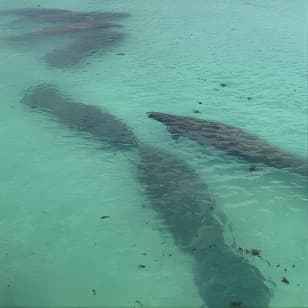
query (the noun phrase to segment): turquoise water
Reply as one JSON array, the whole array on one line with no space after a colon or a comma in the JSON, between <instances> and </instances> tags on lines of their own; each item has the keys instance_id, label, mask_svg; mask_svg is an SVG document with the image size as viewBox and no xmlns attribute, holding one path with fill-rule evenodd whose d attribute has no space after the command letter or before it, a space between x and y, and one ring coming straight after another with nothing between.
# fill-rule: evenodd
<instances>
[{"instance_id":1,"label":"turquoise water","mask_svg":"<svg viewBox=\"0 0 308 308\"><path fill-rule=\"evenodd\" d=\"M57 307L63 306L146 307L200 307L203 303L194 280L191 256L180 250L147 199L137 179L134 154L102 150L47 116L31 111L19 103L25 89L43 82L53 82L74 100L104 108L133 128L138 140L170 151L188 163L208 185L210 193L226 216L225 239L231 246L235 242L237 247L261 249L262 259L247 255L248 260L263 273L272 292L271 307L304 307L308 305L308 281L307 178L267 167L261 167L254 173L248 172L249 164L212 150L206 150L185 139L173 140L162 124L147 118L146 112L159 111L213 120L243 128L292 153L307 158L307 1L288 1L216 0L138 2L134 1L45 1L43 6L74 10L130 12L131 16L120 21L127 36L123 42L87 59L87 63L65 70L48 67L41 57L59 42L52 39L36 44L12 46L4 38L35 29L33 25L10 24L11 18L1 16L0 70L1 74L0 135L0 224L1 228L0 247L0 307ZM36 6L40 2L1 0L0 10ZM281 283L284 276L291 284ZM99 219L104 215L111 216L107 219Z\"/></svg>"}]
</instances>

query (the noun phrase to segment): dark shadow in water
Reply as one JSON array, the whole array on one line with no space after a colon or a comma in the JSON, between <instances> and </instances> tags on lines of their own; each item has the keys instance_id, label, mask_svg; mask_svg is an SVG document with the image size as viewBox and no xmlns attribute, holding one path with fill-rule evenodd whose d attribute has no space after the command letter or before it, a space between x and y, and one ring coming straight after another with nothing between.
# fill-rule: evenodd
<instances>
[{"instance_id":1,"label":"dark shadow in water","mask_svg":"<svg viewBox=\"0 0 308 308\"><path fill-rule=\"evenodd\" d=\"M271 293L261 272L241 256L237 254L224 242L224 226L219 218L215 202L210 196L206 184L190 166L172 154L160 150L152 146L139 144L136 160L137 176L153 209L160 215L178 246L186 253L190 254L194 260L194 273L195 281L201 297L209 308L224 307L236 308L243 307L268 307L271 297ZM96 107L75 102L61 94L54 86L43 84L29 90L21 101L30 107L44 111L54 116L59 122L76 131L89 134L96 140L105 142L118 149L135 149L137 145L136 139L131 130L123 123L108 113L103 112Z\"/></svg>"},{"instance_id":2,"label":"dark shadow in water","mask_svg":"<svg viewBox=\"0 0 308 308\"><path fill-rule=\"evenodd\" d=\"M140 183L144 186L145 192L153 207L162 218L180 248L194 257L194 276L201 297L209 308L216 307L268 307L271 299L271 293L261 272L242 257L234 252L224 241L224 227L216 215L216 205L208 193L207 186L191 168L183 161L171 154L150 146L140 146L140 162L138 166Z\"/></svg>"},{"instance_id":3,"label":"dark shadow in water","mask_svg":"<svg viewBox=\"0 0 308 308\"><path fill-rule=\"evenodd\" d=\"M84 34L74 41L63 48L59 48L54 50L47 54L43 57L50 67L59 68L69 68L74 66L85 61L88 57L96 54L100 54L105 51L110 47L124 40L125 35L122 33L111 31L92 31L89 33Z\"/></svg>"},{"instance_id":4,"label":"dark shadow in water","mask_svg":"<svg viewBox=\"0 0 308 308\"><path fill-rule=\"evenodd\" d=\"M102 22L110 22L119 19L125 18L131 16L127 13L115 12L99 12L95 11L89 12L78 12L67 10L51 8L19 8L16 9L0 11L0 16L17 16L18 18L13 21L22 23L26 22L35 23L48 23L55 24L60 23L69 24L73 23Z\"/></svg>"},{"instance_id":5,"label":"dark shadow in water","mask_svg":"<svg viewBox=\"0 0 308 308\"><path fill-rule=\"evenodd\" d=\"M87 23L76 23L58 26L45 28L41 30L33 32L23 34L15 36L8 38L12 41L20 42L23 41L29 41L42 40L46 38L67 34L73 35L74 34L82 34L83 32L87 32L91 33L90 29L91 30L100 29L104 29L114 27L123 27L120 25L109 23Z\"/></svg>"},{"instance_id":6,"label":"dark shadow in water","mask_svg":"<svg viewBox=\"0 0 308 308\"><path fill-rule=\"evenodd\" d=\"M111 114L95 106L73 101L71 98L66 96L57 89L54 85L48 84L41 84L28 90L20 102L32 108L49 114L56 120L73 130L84 134L85 133L93 139L100 142L107 144L118 150L127 150L137 146L135 135L131 129L123 122Z\"/></svg>"},{"instance_id":7,"label":"dark shadow in water","mask_svg":"<svg viewBox=\"0 0 308 308\"><path fill-rule=\"evenodd\" d=\"M90 56L111 46L123 40L124 34L119 32L115 32L113 28L120 28L124 26L114 23L115 20L130 16L126 13L96 12L76 12L58 9L53 9L33 8L31 9L19 9L0 12L3 15L16 15L20 18L17 19L20 23L29 22L37 24L48 23L53 24L49 26L34 32L25 33L9 37L8 39L10 42L27 44L31 47L34 41L40 41L55 37L69 39L67 45L62 48L56 48L43 57L49 66L57 68L67 68L81 63Z\"/></svg>"},{"instance_id":8,"label":"dark shadow in water","mask_svg":"<svg viewBox=\"0 0 308 308\"><path fill-rule=\"evenodd\" d=\"M307 160L288 153L268 143L255 135L233 126L217 122L185 116L180 116L157 112L149 112L149 117L161 122L165 124L169 131L174 137L183 136L189 139L196 141L202 145L211 146L223 151L230 155L244 159L252 163L261 163L279 169L285 169L291 172L297 173L304 176L308 176L308 165Z\"/></svg>"}]
</instances>

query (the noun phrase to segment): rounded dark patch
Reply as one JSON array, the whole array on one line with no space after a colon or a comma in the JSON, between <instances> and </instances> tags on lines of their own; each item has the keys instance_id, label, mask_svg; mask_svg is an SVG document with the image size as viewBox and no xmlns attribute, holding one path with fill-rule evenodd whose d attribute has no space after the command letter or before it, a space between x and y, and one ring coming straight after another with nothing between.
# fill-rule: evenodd
<instances>
[{"instance_id":1,"label":"rounded dark patch","mask_svg":"<svg viewBox=\"0 0 308 308\"><path fill-rule=\"evenodd\" d=\"M106 219L110 217L111 216L106 215L104 216L99 217L102 219Z\"/></svg>"},{"instance_id":2,"label":"rounded dark patch","mask_svg":"<svg viewBox=\"0 0 308 308\"><path fill-rule=\"evenodd\" d=\"M242 302L238 301L234 301L230 303L230 307L233 308L244 308L244 304Z\"/></svg>"},{"instance_id":3,"label":"rounded dark patch","mask_svg":"<svg viewBox=\"0 0 308 308\"><path fill-rule=\"evenodd\" d=\"M289 284L289 282L287 278L285 277L283 277L281 281L282 283Z\"/></svg>"},{"instance_id":4,"label":"rounded dark patch","mask_svg":"<svg viewBox=\"0 0 308 308\"><path fill-rule=\"evenodd\" d=\"M249 168L250 173L251 172L255 172L257 169L256 165L251 165Z\"/></svg>"}]
</instances>

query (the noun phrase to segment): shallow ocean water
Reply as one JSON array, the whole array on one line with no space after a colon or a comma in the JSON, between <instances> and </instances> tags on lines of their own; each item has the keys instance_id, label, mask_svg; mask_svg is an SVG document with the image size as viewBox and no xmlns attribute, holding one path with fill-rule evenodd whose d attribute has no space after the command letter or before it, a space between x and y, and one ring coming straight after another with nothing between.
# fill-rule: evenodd
<instances>
[{"instance_id":1,"label":"shallow ocean water","mask_svg":"<svg viewBox=\"0 0 308 308\"><path fill-rule=\"evenodd\" d=\"M52 82L75 100L105 108L130 126L140 141L168 150L189 163L208 185L210 193L226 216L225 240L231 245L234 241L238 247L260 249L264 260L248 255L249 262L261 270L273 292L271 307L304 307L308 305L308 275L307 180L302 176L262 166L254 173L248 172L249 164L211 149L205 149L185 139L173 140L162 124L147 118L146 112L158 111L191 116L218 121L243 128L292 153L307 157L307 1L250 0L182 1L129 2L123 1L22 1L1 0L0 9L41 6L84 11L94 10L128 12L131 16L120 21L127 36L120 44L110 47L106 52L89 57L86 62L69 69L52 69L41 59L58 41L52 39L28 46L13 46L5 40L7 36L24 32L24 26L9 23L12 18L1 16L0 70L1 74L0 133L0 269L0 307L58 307L70 306L139 307L141 302L144 307L199 307L203 304L194 281L191 256L182 252L175 244L171 235L149 203L136 179L135 154L101 150L94 142L85 139L44 115L29 109L19 103L25 89L43 82ZM291 284L281 283L284 276Z\"/></svg>"}]
</instances>

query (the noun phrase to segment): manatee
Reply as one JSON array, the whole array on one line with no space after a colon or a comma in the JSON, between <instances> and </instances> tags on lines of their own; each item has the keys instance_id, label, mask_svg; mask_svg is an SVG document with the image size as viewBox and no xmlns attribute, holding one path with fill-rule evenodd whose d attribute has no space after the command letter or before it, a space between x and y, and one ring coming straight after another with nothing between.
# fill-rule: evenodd
<instances>
[{"instance_id":1,"label":"manatee","mask_svg":"<svg viewBox=\"0 0 308 308\"><path fill-rule=\"evenodd\" d=\"M308 176L308 166L307 159L302 158L287 152L263 140L257 136L237 127L217 122L185 116L180 116L157 112L148 112L149 117L165 124L171 134L175 137L182 136L197 142L202 145L208 146L212 146L230 155L244 159L251 163L260 163L272 167L280 169L285 169L301 175Z\"/></svg>"},{"instance_id":2,"label":"manatee","mask_svg":"<svg viewBox=\"0 0 308 308\"><path fill-rule=\"evenodd\" d=\"M266 284L265 279L261 272L241 256L237 254L224 242L224 227L223 223L217 214L217 206L208 191L207 186L192 168L172 154L150 146L141 146L139 151L140 161L138 168L138 176L153 209L157 212L172 235L177 245L185 252L193 256L194 262L194 277L200 295L208 308L227 307L268 307L271 299L271 291Z\"/></svg>"},{"instance_id":3,"label":"manatee","mask_svg":"<svg viewBox=\"0 0 308 308\"><path fill-rule=\"evenodd\" d=\"M77 65L81 63L87 58L95 53L104 51L108 48L123 41L125 36L123 33L112 31L104 31L100 30L101 31L95 30L86 33L65 46L60 48L57 48L50 52L46 54L43 58L50 67L59 68L69 68L73 66Z\"/></svg>"},{"instance_id":4,"label":"manatee","mask_svg":"<svg viewBox=\"0 0 308 308\"><path fill-rule=\"evenodd\" d=\"M20 8L0 11L0 15L5 16L16 16L19 18L14 21L17 22L46 23L52 23L50 24L63 23L70 24L70 23L93 22L108 22L112 21L116 19L123 18L130 16L128 13L118 12L101 12L97 11L87 12L82 12L66 10L55 8L45 8L38 7L34 8Z\"/></svg>"},{"instance_id":5,"label":"manatee","mask_svg":"<svg viewBox=\"0 0 308 308\"><path fill-rule=\"evenodd\" d=\"M116 24L108 23L86 22L81 23L75 23L58 26L52 27L48 27L38 31L22 34L8 38L13 41L26 41L38 39L44 39L52 36L56 36L65 34L69 34L71 35L75 33L88 32L94 29L104 29L112 27L124 27Z\"/></svg>"},{"instance_id":6,"label":"manatee","mask_svg":"<svg viewBox=\"0 0 308 308\"><path fill-rule=\"evenodd\" d=\"M179 248L192 256L195 281L201 298L209 308L224 307L268 307L271 297L271 293L262 274L258 269L232 250L224 241L224 222L214 201L210 195L206 184L190 166L172 154L161 150L155 147L138 143L130 128L110 114L102 111L95 106L87 105L74 101L60 92L53 84L42 84L28 90L21 101L30 107L49 114L58 121L73 130L90 135L95 141L107 143L120 150L137 148L136 166L138 179L152 207L162 219L164 224L171 234Z\"/></svg>"},{"instance_id":7,"label":"manatee","mask_svg":"<svg viewBox=\"0 0 308 308\"><path fill-rule=\"evenodd\" d=\"M126 13L98 12L76 12L58 9L36 8L25 8L0 12L0 15L15 15L19 16L18 21L24 23L27 21L38 24L47 23L53 24L38 30L9 37L8 41L16 43L25 43L31 46L34 41L39 41L54 37L62 39L58 48L58 41L52 41L53 49L46 54L43 58L49 66L56 68L69 68L82 62L88 57L100 51L104 51L111 46L122 41L125 36L123 33L112 31L115 27L120 28L124 26L113 22L113 21L120 18L128 17L130 15ZM64 46L59 47L64 40L68 42Z\"/></svg>"},{"instance_id":8,"label":"manatee","mask_svg":"<svg viewBox=\"0 0 308 308\"><path fill-rule=\"evenodd\" d=\"M137 146L136 139L134 134L130 128L124 123L111 114L93 105L89 105L74 101L69 97L60 92L55 85L44 83L32 88L28 89L21 100L21 103L40 111L50 114L55 119L69 128L82 134L86 133L90 137L95 140L111 146L118 150L129 150Z\"/></svg>"}]
</instances>

